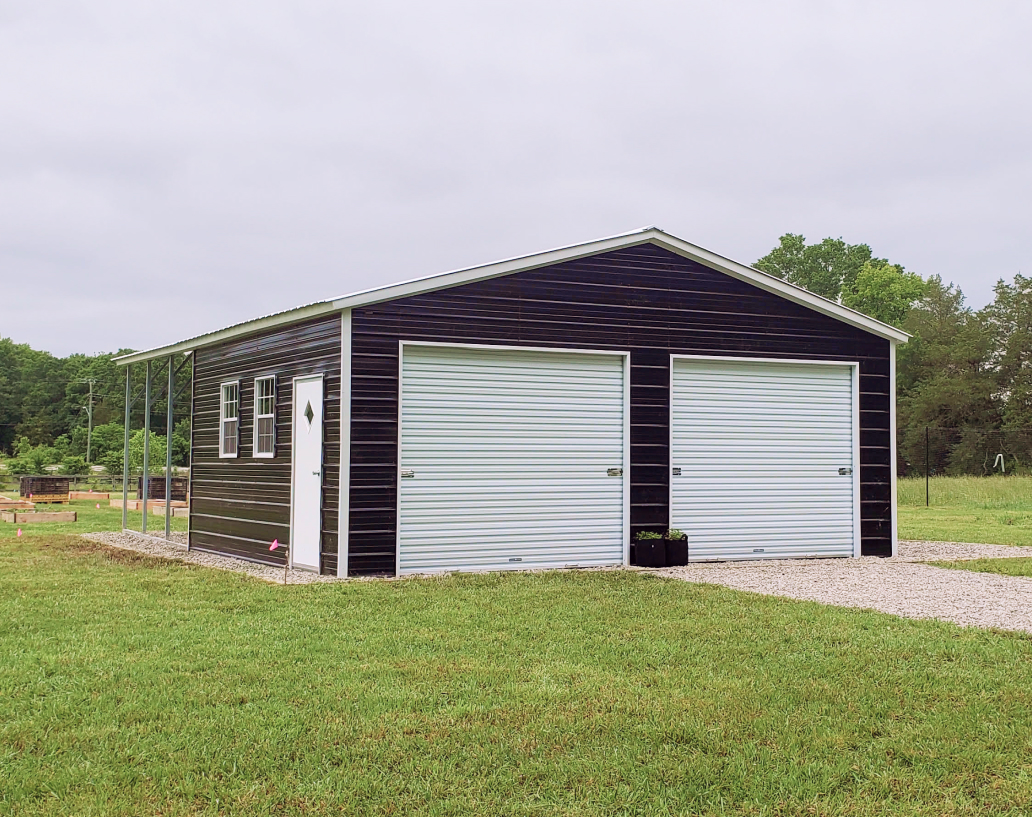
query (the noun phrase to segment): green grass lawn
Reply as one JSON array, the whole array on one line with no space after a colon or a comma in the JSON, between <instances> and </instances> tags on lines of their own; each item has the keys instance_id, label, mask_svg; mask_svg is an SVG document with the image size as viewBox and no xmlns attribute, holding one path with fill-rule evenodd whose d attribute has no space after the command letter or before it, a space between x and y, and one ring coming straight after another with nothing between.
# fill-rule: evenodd
<instances>
[{"instance_id":1,"label":"green grass lawn","mask_svg":"<svg viewBox=\"0 0 1032 817\"><path fill-rule=\"evenodd\" d=\"M1010 545L1032 545L1032 477L933 477L930 482L931 507L925 507L925 483L923 479L902 479L898 481L898 526L900 539L913 539Z\"/></svg>"},{"instance_id":2,"label":"green grass lawn","mask_svg":"<svg viewBox=\"0 0 1032 817\"><path fill-rule=\"evenodd\" d=\"M975 815L1032 812L1032 638L772 598L622 572L554 572L282 587L231 574L106 549L69 536L37 536L0 542L0 814L136 815L257 814L524 814Z\"/></svg>"},{"instance_id":3,"label":"green grass lawn","mask_svg":"<svg viewBox=\"0 0 1032 817\"><path fill-rule=\"evenodd\" d=\"M947 568L999 574L1013 576L1032 577L1032 558L1022 557L1011 558L967 560L947 562L931 562L930 564Z\"/></svg>"},{"instance_id":4,"label":"green grass lawn","mask_svg":"<svg viewBox=\"0 0 1032 817\"><path fill-rule=\"evenodd\" d=\"M35 523L17 524L0 521L0 542L17 538L17 529L22 529L22 539L48 538L55 534L100 532L122 530L122 509L110 507L109 500L93 500L77 500L66 503L52 505L36 504L36 511L52 511L73 510L77 512L77 521L73 523ZM164 508L158 514L150 513L148 520L149 531L164 536ZM128 524L131 529L140 531L142 523L142 511L129 511ZM172 531L186 531L188 519L183 518L173 518Z\"/></svg>"}]
</instances>

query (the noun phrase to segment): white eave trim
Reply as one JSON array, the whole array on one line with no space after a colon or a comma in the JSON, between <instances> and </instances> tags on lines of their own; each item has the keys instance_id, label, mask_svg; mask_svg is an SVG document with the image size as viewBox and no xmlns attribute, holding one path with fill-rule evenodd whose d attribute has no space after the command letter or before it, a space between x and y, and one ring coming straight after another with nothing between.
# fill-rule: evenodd
<instances>
[{"instance_id":1,"label":"white eave trim","mask_svg":"<svg viewBox=\"0 0 1032 817\"><path fill-rule=\"evenodd\" d=\"M168 346L131 354L115 359L119 364L129 364L171 354L179 353L282 325L344 310L425 293L512 274L615 250L646 244L655 245L845 323L896 343L905 343L910 337L907 333L768 274L684 241L657 228L649 228L585 243L363 291L254 320Z\"/></svg>"},{"instance_id":2,"label":"white eave trim","mask_svg":"<svg viewBox=\"0 0 1032 817\"><path fill-rule=\"evenodd\" d=\"M905 343L911 337L908 333L790 283L756 269L728 259L657 230L658 236L650 242L709 267L838 320L894 342Z\"/></svg>"},{"instance_id":3,"label":"white eave trim","mask_svg":"<svg viewBox=\"0 0 1032 817\"><path fill-rule=\"evenodd\" d=\"M284 312L249 321L169 345L114 358L115 363L125 365L174 354L188 354L198 348L276 327L339 311L330 300L301 307Z\"/></svg>"}]
</instances>

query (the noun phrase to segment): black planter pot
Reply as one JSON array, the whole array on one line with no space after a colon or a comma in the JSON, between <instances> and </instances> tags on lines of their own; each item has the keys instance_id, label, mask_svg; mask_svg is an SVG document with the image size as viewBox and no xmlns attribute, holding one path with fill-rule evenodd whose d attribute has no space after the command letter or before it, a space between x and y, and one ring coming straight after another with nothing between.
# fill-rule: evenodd
<instances>
[{"instance_id":1,"label":"black planter pot","mask_svg":"<svg viewBox=\"0 0 1032 817\"><path fill-rule=\"evenodd\" d=\"M679 539L673 539L665 540L666 548L666 566L683 566L688 564L688 541L686 535Z\"/></svg>"},{"instance_id":2,"label":"black planter pot","mask_svg":"<svg viewBox=\"0 0 1032 817\"><path fill-rule=\"evenodd\" d=\"M666 556L666 541L662 539L648 539L635 542L635 547L636 565L644 567L663 567L667 565Z\"/></svg>"}]
</instances>

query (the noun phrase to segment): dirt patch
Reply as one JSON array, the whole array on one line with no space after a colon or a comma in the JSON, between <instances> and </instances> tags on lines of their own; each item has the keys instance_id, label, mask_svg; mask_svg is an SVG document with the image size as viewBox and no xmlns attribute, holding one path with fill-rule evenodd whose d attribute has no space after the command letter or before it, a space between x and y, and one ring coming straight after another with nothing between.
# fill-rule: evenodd
<instances>
[{"instance_id":1,"label":"dirt patch","mask_svg":"<svg viewBox=\"0 0 1032 817\"><path fill-rule=\"evenodd\" d=\"M130 550L114 548L99 542L89 540L86 535L62 535L54 537L42 538L33 541L33 546L41 550L59 550L70 555L84 558L95 557L114 563L132 565L139 567L161 567L172 561L183 563L181 559L171 559L167 557L161 557Z\"/></svg>"}]
</instances>

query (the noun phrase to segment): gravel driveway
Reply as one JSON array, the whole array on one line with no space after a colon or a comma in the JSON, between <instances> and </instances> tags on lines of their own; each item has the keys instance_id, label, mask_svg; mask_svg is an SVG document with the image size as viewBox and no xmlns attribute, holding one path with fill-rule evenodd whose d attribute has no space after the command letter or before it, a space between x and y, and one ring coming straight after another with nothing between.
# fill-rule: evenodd
<instances>
[{"instance_id":1,"label":"gravel driveway","mask_svg":"<svg viewBox=\"0 0 1032 817\"><path fill-rule=\"evenodd\" d=\"M716 584L739 590L846 607L869 609L915 619L937 619L961 625L1032 632L1032 578L1007 576L934 567L920 562L1032 556L1031 547L901 541L896 558L822 559L703 563L648 572L692 582Z\"/></svg>"}]
</instances>

